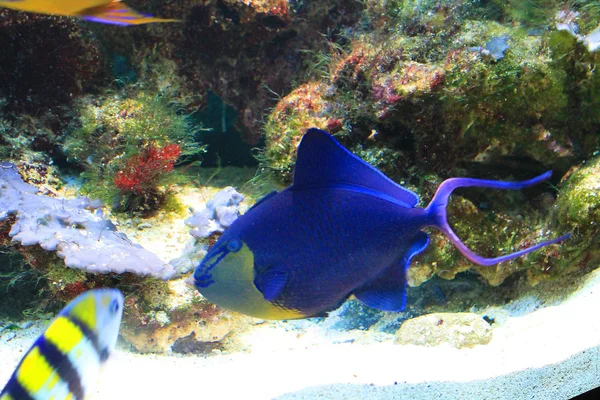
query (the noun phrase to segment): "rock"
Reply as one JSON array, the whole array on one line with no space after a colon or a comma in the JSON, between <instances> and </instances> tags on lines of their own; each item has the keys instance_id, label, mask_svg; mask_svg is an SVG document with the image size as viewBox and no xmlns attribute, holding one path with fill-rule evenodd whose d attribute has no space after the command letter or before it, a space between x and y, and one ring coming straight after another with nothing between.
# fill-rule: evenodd
<instances>
[{"instance_id":1,"label":"rock","mask_svg":"<svg viewBox=\"0 0 600 400\"><path fill-rule=\"evenodd\" d=\"M196 290L186 284L184 278L165 282L158 280L149 280L138 286L136 291L127 297L121 329L121 335L136 351L143 353L160 353L170 352L172 347L178 340L186 338L188 349L193 343L195 348L210 350L219 347L221 341L235 329L237 319L228 313L202 299Z\"/></svg>"},{"instance_id":2,"label":"rock","mask_svg":"<svg viewBox=\"0 0 600 400\"><path fill-rule=\"evenodd\" d=\"M446 343L456 348L461 348L466 347L471 348L477 345L489 343L492 337L492 333L490 325L479 315L472 313L435 313L418 317L404 322L396 334L395 344L411 344L429 346L437 346Z\"/></svg>"}]
</instances>

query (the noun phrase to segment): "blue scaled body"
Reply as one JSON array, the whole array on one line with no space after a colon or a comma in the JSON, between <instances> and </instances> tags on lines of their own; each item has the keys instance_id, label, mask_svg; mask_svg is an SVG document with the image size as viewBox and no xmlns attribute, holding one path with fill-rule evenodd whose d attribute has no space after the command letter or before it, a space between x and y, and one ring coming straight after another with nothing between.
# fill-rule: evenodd
<instances>
[{"instance_id":1,"label":"blue scaled body","mask_svg":"<svg viewBox=\"0 0 600 400\"><path fill-rule=\"evenodd\" d=\"M440 229L468 259L480 265L491 265L520 256L543 246L565 239L568 235L544 242L517 252L495 258L483 258L472 252L458 239L447 223L445 209L451 192L458 187L476 186L503 189L519 189L549 179L550 173L522 182L505 182L463 178L448 179L441 184L428 208L417 208L418 198L414 193L398 185L344 148L328 134L316 129L309 129L299 145L293 185L278 193L272 193L258 202L227 229L196 269L194 276L195 286L208 300L226 308L252 316L269 319L286 319L310 317L335 308L352 295L371 307L397 312L405 307L406 272L412 258L427 247L430 238L421 230L428 225Z\"/></svg>"}]
</instances>

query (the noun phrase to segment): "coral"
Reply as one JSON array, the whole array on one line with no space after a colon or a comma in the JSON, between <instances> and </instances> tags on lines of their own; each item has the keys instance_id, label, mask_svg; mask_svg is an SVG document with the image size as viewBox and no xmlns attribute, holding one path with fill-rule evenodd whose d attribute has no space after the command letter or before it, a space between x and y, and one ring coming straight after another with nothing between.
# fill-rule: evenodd
<instances>
[{"instance_id":1,"label":"coral","mask_svg":"<svg viewBox=\"0 0 600 400\"><path fill-rule=\"evenodd\" d=\"M473 12L459 11L448 12L431 4L435 13L445 14L445 26L450 25L443 35L433 35L429 26L409 36L383 31L356 34L347 50L334 49L330 52L328 72L322 79L301 86L320 89L293 92L281 100L269 117L266 129L265 165L284 165L282 176L287 181L290 173L287 160L293 160L294 146L281 146L282 140L277 136L288 132L290 127L311 123L320 128L325 127L322 121L312 121L304 104L312 103L316 94L328 104L326 111L342 130L341 135L354 137L342 140L359 143L372 136L381 145L409 155L420 172L447 175L465 166L464 161L494 163L504 158L527 158L564 173L580 153L588 154L596 148L596 142L588 133L599 112L591 106L598 87L594 58L575 46L574 39L564 51L558 51L550 33L547 37L529 35L526 30L494 22L465 19ZM504 44L502 58L494 57L486 47L500 37ZM400 30L409 29L406 17L387 21L389 27L395 20ZM281 108L288 104L298 105L296 112L283 113ZM423 12L419 20L427 25L431 15Z\"/></svg>"},{"instance_id":2,"label":"coral","mask_svg":"<svg viewBox=\"0 0 600 400\"><path fill-rule=\"evenodd\" d=\"M73 119L71 110L65 106L36 110L35 114L18 113L8 108L3 109L1 96L0 98L0 160L10 161L18 165L24 174L24 179L28 182L37 185L45 185L60 186L57 176L57 166L63 166L65 159L61 150L64 132L68 131L69 125Z\"/></svg>"},{"instance_id":3,"label":"coral","mask_svg":"<svg viewBox=\"0 0 600 400\"><path fill-rule=\"evenodd\" d=\"M124 235L118 232L114 224L102 217L99 204L84 197L74 199L56 198L36 194L38 189L22 181L14 165L3 162L0 166L0 221L4 221L12 215L16 217L9 234L13 242L17 242L24 246L38 245L46 251L55 251L68 267L83 269L89 272L113 272L117 273L130 272L141 275L151 275L164 279L172 277L176 272L173 266L162 261L156 255L133 243Z\"/></svg>"},{"instance_id":4,"label":"coral","mask_svg":"<svg viewBox=\"0 0 600 400\"><path fill-rule=\"evenodd\" d=\"M472 202L464 198L454 198L450 204L448 211L453 229L470 249L486 257L490 257L523 248L544 239L549 230L550 221L536 207L547 196L541 195L531 203L522 200L523 196L516 195L511 199L509 195L506 201L512 200L513 204L519 204L518 210L510 207L492 212L479 210ZM458 273L472 269L493 286L498 286L507 278L516 272L538 270L540 274L548 272L555 261L564 259L565 255L555 255L556 260L540 259L535 254L518 258L509 262L490 267L482 267L473 265L458 252L445 236L436 231L432 231L431 238L433 245L428 248L421 257L416 258L408 273L410 285L416 286L436 275L445 279L453 279ZM566 246L561 245L558 250L551 249L546 253L562 253ZM531 284L544 278L536 275L535 279L531 276ZM551 198L546 200L552 203L555 201Z\"/></svg>"},{"instance_id":5,"label":"coral","mask_svg":"<svg viewBox=\"0 0 600 400\"><path fill-rule=\"evenodd\" d=\"M596 157L576 168L561 182L560 189L556 204L555 220L558 228L573 232L573 237L569 246L569 257L560 265L567 270L585 270L596 267L600 259L598 232L600 223L600 157Z\"/></svg>"},{"instance_id":6,"label":"coral","mask_svg":"<svg viewBox=\"0 0 600 400\"><path fill-rule=\"evenodd\" d=\"M600 109L596 106L600 100L600 76L596 71L600 61L600 53L590 53L583 44L566 31L553 31L548 36L548 46L552 53L554 64L567 73L564 81L567 101L563 115L564 119L561 125L561 129L568 132L571 139L581 155L581 160L590 158L600 145L600 140L598 136L588 134L595 129L600 118Z\"/></svg>"},{"instance_id":7,"label":"coral","mask_svg":"<svg viewBox=\"0 0 600 400\"><path fill-rule=\"evenodd\" d=\"M557 217L558 221L562 227L574 232L575 235L590 238L598 237L598 221L600 221L600 158L597 157L583 164L570 175L561 186L557 202Z\"/></svg>"},{"instance_id":8,"label":"coral","mask_svg":"<svg viewBox=\"0 0 600 400\"><path fill-rule=\"evenodd\" d=\"M191 235L200 239L209 237L214 233L221 233L233 223L240 214L240 204L244 199L245 196L239 193L232 187L227 187L216 193L214 197L206 203L204 208L194 212L193 215L185 220L185 224L193 228L190 232Z\"/></svg>"}]
</instances>

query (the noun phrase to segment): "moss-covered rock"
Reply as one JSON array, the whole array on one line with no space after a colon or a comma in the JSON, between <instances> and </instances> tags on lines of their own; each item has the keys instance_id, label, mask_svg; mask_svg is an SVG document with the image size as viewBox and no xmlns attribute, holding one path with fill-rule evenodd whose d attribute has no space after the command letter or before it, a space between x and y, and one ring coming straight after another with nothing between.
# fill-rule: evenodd
<instances>
[{"instance_id":1,"label":"moss-covered rock","mask_svg":"<svg viewBox=\"0 0 600 400\"><path fill-rule=\"evenodd\" d=\"M166 282L153 280L148 280L137 286L135 291L131 292L126 296L124 313L121 334L136 350L143 353L154 352L168 352L177 341L186 338L197 343L217 343L224 339L232 330L235 325L235 317L217 307L205 301L194 288L187 285L184 279Z\"/></svg>"},{"instance_id":2,"label":"moss-covered rock","mask_svg":"<svg viewBox=\"0 0 600 400\"><path fill-rule=\"evenodd\" d=\"M542 36L529 36L525 30L492 22L464 20L452 35L443 39L429 37L425 34L412 37L378 32L357 35L346 55L338 53L331 56L330 72L321 83L314 82L301 87L320 87L318 98L326 98L328 115L345 128L344 133L363 141L375 131L386 146L405 153L412 153L417 167L423 172L433 171L444 174L456 169L461 161L493 162L504 157L528 158L565 172L576 155L568 132L565 128L569 98L565 68L554 62L552 50ZM276 106L269 120L277 119L280 126L293 125L300 121L323 127L326 115L319 122L306 118L306 106L316 96L299 89L279 103L300 105L295 112L282 115ZM294 159L287 154L295 149L278 146L280 140L271 140L271 131L279 127L267 125L267 158ZM509 47L502 58L496 60L485 47L490 40L506 36ZM303 101L297 98L301 95L307 96Z\"/></svg>"},{"instance_id":3,"label":"moss-covered rock","mask_svg":"<svg viewBox=\"0 0 600 400\"><path fill-rule=\"evenodd\" d=\"M523 203L519 209L506 209L502 211L486 211L479 209L469 200L455 196L448 207L448 212L453 230L470 249L485 257L493 257L519 250L546 239L550 222L535 206L544 201L554 202L544 195L533 204ZM492 286L497 286L514 273L534 269L546 271L552 261L545 259L540 259L534 255L523 256L508 262L489 267L477 266L466 259L452 244L447 237L433 229L431 243L422 256L415 258L408 273L410 286L416 286L436 275L445 279L453 279L458 273L472 269L476 272ZM516 202L523 198L517 194L512 200ZM555 251L555 245L545 251ZM536 282L542 277L537 277L532 283ZM507 201L512 197L507 195Z\"/></svg>"},{"instance_id":4,"label":"moss-covered rock","mask_svg":"<svg viewBox=\"0 0 600 400\"><path fill-rule=\"evenodd\" d=\"M3 78L3 83L0 87L0 99L6 100L3 105L12 111L37 114L43 109L69 104L85 91L93 90L107 82L107 58L101 50L99 43L87 28L85 24L81 24L70 18L21 12L2 8L0 12L0 46L2 53L0 60L0 73Z\"/></svg>"},{"instance_id":5,"label":"moss-covered rock","mask_svg":"<svg viewBox=\"0 0 600 400\"><path fill-rule=\"evenodd\" d=\"M561 184L556 206L555 219L559 228L574 233L569 241L569 264L565 266L573 270L584 270L591 267L596 267L600 261L600 241L599 237L600 221L600 158L596 157L575 169Z\"/></svg>"},{"instance_id":6,"label":"moss-covered rock","mask_svg":"<svg viewBox=\"0 0 600 400\"><path fill-rule=\"evenodd\" d=\"M292 180L293 167L295 160L296 150L302 136L309 128L314 127L333 131L341 129L330 115L331 107L323 95L324 85L317 83L313 83L300 86L280 101L270 115L265 126L265 136L268 144L264 152L260 157L263 161L262 167L275 173L275 176L288 182Z\"/></svg>"},{"instance_id":7,"label":"moss-covered rock","mask_svg":"<svg viewBox=\"0 0 600 400\"><path fill-rule=\"evenodd\" d=\"M335 121L339 140L353 152L426 200L445 177L458 176L492 179L517 180L530 178L550 169L555 171L550 184L556 184L571 167L592 154L599 146L595 127L600 119L597 106L600 89L597 54L591 53L568 32L532 31L532 24L517 19L529 12L516 3L496 12L497 4L475 6L461 2L438 2L387 1L365 4L365 14L373 24L364 29L355 31L345 47L333 46L328 53L319 55L318 62L329 62L317 79L303 85L282 99L268 118L263 165L277 165L280 179L287 184L291 180L296 147L303 129L313 126L327 130L328 121ZM524 191L494 196L483 191L459 190L450 208L454 229L474 252L489 257L513 251L546 239L551 231L565 232L564 224L557 228L549 214L557 193L549 184ZM550 246L527 256L493 267L478 267L465 260L443 235L434 231L430 248L414 261L409 273L410 283L416 285L435 275L451 279L459 272L472 269L493 285L498 285L516 272L523 272L532 284L573 271L566 266L572 259L568 245ZM558 11L558 2L551 1L547 4L550 15ZM508 46L499 50L494 47L499 40ZM291 104L290 112L280 112ZM313 111L306 105L318 105Z\"/></svg>"}]
</instances>

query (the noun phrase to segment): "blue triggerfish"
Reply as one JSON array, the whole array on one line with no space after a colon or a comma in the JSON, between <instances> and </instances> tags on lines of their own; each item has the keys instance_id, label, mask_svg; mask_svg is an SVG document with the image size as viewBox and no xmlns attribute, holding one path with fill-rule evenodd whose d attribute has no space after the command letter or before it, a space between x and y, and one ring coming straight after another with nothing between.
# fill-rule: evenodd
<instances>
[{"instance_id":1,"label":"blue triggerfish","mask_svg":"<svg viewBox=\"0 0 600 400\"><path fill-rule=\"evenodd\" d=\"M4 7L16 10L46 14L76 17L86 20L108 24L121 25L135 25L159 22L179 22L179 20L173 19L164 19L142 14L130 8L119 0L0 0L0 7Z\"/></svg>"},{"instance_id":2,"label":"blue triggerfish","mask_svg":"<svg viewBox=\"0 0 600 400\"><path fill-rule=\"evenodd\" d=\"M115 347L120 326L123 309L123 296L118 289L95 289L83 293L69 303L36 341L21 361L5 387L0 394L0 400L81 400L94 391L98 380L101 366L113 351Z\"/></svg>"},{"instance_id":3,"label":"blue triggerfish","mask_svg":"<svg viewBox=\"0 0 600 400\"><path fill-rule=\"evenodd\" d=\"M345 149L327 133L316 129L309 129L298 146L293 185L280 192L273 192L259 201L227 229L194 271L194 285L208 300L220 306L259 318L272 319L288 319L314 316L335 308L352 295L367 305L381 310L400 311L406 306L406 273L412 258L423 251L429 243L428 235L420 230L431 225L444 233L463 255L475 264L489 266L518 257L547 245L566 239L568 234L504 256L484 258L469 250L453 232L446 219L446 206L453 190L460 187L481 187L499 189L519 189L542 182L550 177L551 171L522 183L463 178L448 179L441 184L428 208L416 208L419 196L395 183L380 172Z\"/></svg>"}]
</instances>

